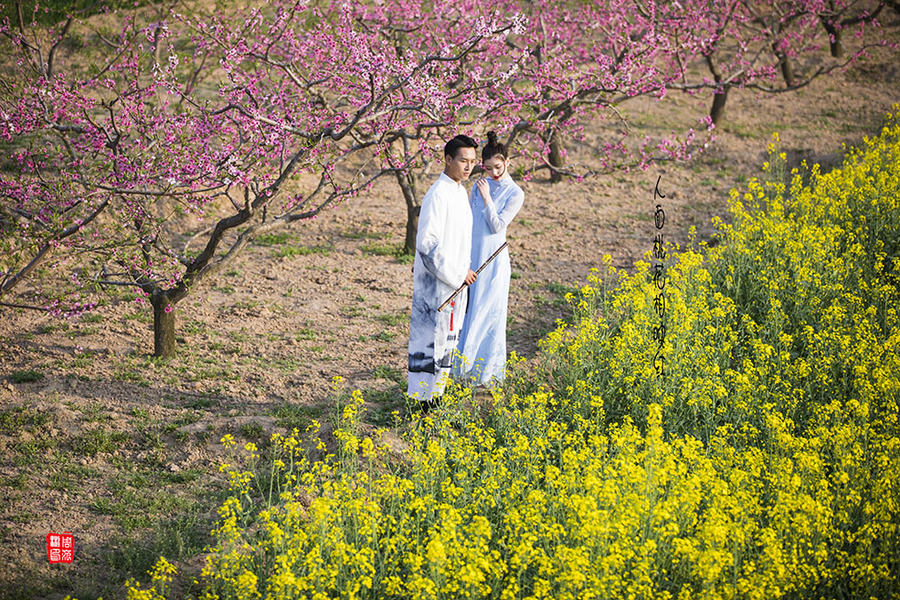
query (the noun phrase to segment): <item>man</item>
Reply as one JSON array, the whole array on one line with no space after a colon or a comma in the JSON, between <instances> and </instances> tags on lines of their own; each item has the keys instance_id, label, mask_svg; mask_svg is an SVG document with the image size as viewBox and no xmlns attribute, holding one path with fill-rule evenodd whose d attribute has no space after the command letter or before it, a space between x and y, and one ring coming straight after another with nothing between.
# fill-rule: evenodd
<instances>
[{"instance_id":1,"label":"man","mask_svg":"<svg viewBox=\"0 0 900 600\"><path fill-rule=\"evenodd\" d=\"M462 182L468 178L477 161L477 142L468 136L459 135L448 141L444 149L445 168L439 179L430 187L422 202L416 240L416 255L413 269L414 279L408 358L409 376L407 394L420 400L424 410L433 405L434 398L442 394L452 363L452 354L455 349L466 306L466 293L460 294L450 306L438 313L438 308L462 283L471 284L476 280L476 274L469 268L471 245L472 216L468 204L468 194Z\"/></svg>"}]
</instances>

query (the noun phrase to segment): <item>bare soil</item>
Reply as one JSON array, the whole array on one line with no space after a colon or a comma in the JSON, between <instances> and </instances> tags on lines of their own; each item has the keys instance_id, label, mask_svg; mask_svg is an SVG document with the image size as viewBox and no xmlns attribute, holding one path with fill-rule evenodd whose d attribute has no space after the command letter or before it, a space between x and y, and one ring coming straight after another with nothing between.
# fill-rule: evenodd
<instances>
[{"instance_id":1,"label":"bare soil","mask_svg":"<svg viewBox=\"0 0 900 600\"><path fill-rule=\"evenodd\" d=\"M152 316L150 309L120 295L90 315L63 322L32 311L0 309L0 599L124 597L123 581L130 575L141 579L160 553L177 562L186 592L197 575L223 487L217 467L224 454L220 439L226 433L261 444L274 432L305 427L313 418L328 423L333 411L333 377L344 377L348 388L362 390L367 401L369 427L391 429L394 410L404 414L405 364L412 282L409 263L390 253L403 242L405 208L398 188L384 180L371 192L291 230L289 236L253 246L241 256L236 266L208 288L199 289L177 307L178 356L166 362L152 360ZM841 161L842 149L878 133L885 115L900 98L900 60L885 50L862 62L855 70L821 79L795 93L765 99L750 91L733 91L716 141L693 163L665 163L646 171L613 173L550 185L540 175L522 184L527 202L508 232L514 276L510 293L509 348L527 358L536 355L538 340L570 313L563 298L608 253L615 267L629 270L653 248L654 185L659 177L668 238L685 247L693 227L699 242L713 237L712 216L725 217L729 190L758 175L772 132L778 132L791 167L804 159L831 168ZM634 123L663 134L677 123L694 122L707 112L710 97L677 96L659 104L643 99L623 107ZM50 531L75 534L74 563L48 565L45 537ZM570 161L591 166L600 131L589 131L583 143L570 147Z\"/></svg>"}]
</instances>

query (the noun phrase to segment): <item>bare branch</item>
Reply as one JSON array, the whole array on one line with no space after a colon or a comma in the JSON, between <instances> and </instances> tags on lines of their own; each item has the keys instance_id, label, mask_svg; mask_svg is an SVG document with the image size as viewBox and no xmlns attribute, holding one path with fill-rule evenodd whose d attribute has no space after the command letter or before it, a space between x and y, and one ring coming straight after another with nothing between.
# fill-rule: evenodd
<instances>
[{"instance_id":1,"label":"bare branch","mask_svg":"<svg viewBox=\"0 0 900 600\"><path fill-rule=\"evenodd\" d=\"M110 199L105 199L94 211L91 215L79 223L74 224L53 239L44 243L34 258L24 267L20 271L10 278L6 280L0 288L0 295L10 290L22 280L42 262L49 256L56 244L61 240L75 234L93 221L108 205Z\"/></svg>"},{"instance_id":2,"label":"bare branch","mask_svg":"<svg viewBox=\"0 0 900 600\"><path fill-rule=\"evenodd\" d=\"M65 37L73 21L73 17L69 15L56 41L52 46L48 54L47 63L47 79L51 78L53 74L53 63L55 54L60 44Z\"/></svg>"},{"instance_id":3,"label":"bare branch","mask_svg":"<svg viewBox=\"0 0 900 600\"><path fill-rule=\"evenodd\" d=\"M103 286L109 285L110 286L138 287L140 288L142 284L134 281L129 282L127 281L113 281L107 280L93 279L92 282ZM153 283L160 283L165 280L159 280Z\"/></svg>"},{"instance_id":4,"label":"bare branch","mask_svg":"<svg viewBox=\"0 0 900 600\"><path fill-rule=\"evenodd\" d=\"M49 312L50 309L44 307L39 307L30 305L26 305L13 303L8 303L0 301L0 306L14 308L33 310L45 312Z\"/></svg>"}]
</instances>

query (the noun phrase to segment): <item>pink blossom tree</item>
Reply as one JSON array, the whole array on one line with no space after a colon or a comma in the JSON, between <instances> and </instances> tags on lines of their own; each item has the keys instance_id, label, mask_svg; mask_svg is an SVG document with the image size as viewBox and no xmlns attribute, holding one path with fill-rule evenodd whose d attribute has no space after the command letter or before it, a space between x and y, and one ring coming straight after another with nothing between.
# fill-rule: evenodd
<instances>
[{"instance_id":1,"label":"pink blossom tree","mask_svg":"<svg viewBox=\"0 0 900 600\"><path fill-rule=\"evenodd\" d=\"M138 11L122 16L123 27L113 36L104 35L87 20L69 18L60 26L45 30L21 19L1 25L2 49L10 73L0 103L0 137L13 154L0 178L3 256L0 296L8 297L43 266L66 277L75 295L65 302L54 283L54 298L45 309L70 313L87 307L76 294L87 286L136 286L153 305L156 356L171 356L175 350L173 307L199 285L214 277L257 236L310 217L367 188L385 169L372 173L340 167L363 151L383 157L393 131L413 128L422 121L448 121L446 111L456 100L438 80L495 32L489 23L454 43L398 56L376 36L366 34L342 5L310 6L300 2L274 2L264 7L203 15ZM185 250L182 227L205 217L213 223L196 225L188 238L204 240L198 253ZM308 190L297 186L297 174L315 173L319 183Z\"/></svg>"},{"instance_id":2,"label":"pink blossom tree","mask_svg":"<svg viewBox=\"0 0 900 600\"><path fill-rule=\"evenodd\" d=\"M473 0L437 0L426 5L415 0L386 0L378 2L350 2L346 8L359 30L389 49L398 62L410 56L431 55L451 50L457 52L453 61L442 60L433 65L427 87L431 100L423 103L420 89L402 85L397 91L407 106L416 111L418 118L394 121L380 132L379 161L381 173L394 177L406 204L407 220L404 245L407 252L414 252L419 209L424 189L423 182L443 160L442 149L446 140L460 132L470 133L487 107L495 105L492 94L506 79L510 71L522 57L522 53L512 52L506 43L510 36L524 31L524 23L519 12L499 10L497 6Z\"/></svg>"},{"instance_id":3,"label":"pink blossom tree","mask_svg":"<svg viewBox=\"0 0 900 600\"><path fill-rule=\"evenodd\" d=\"M714 91L713 107L701 130L720 118L728 90L740 86L769 92L790 91L839 66L834 64L796 75L790 61L818 50L829 28L861 32L875 24L879 4L869 11L860 0L787 0L768 4L754 1L524 0L435 0L427 5L411 0L356 2L274 0L259 7L186 11L149 7L96 19L70 17L50 29L39 26L20 8L0 25L0 49L5 72L0 95L0 138L8 151L0 179L0 302L41 292L52 296L43 308L69 313L91 306L79 291L114 286L136 286L154 307L155 354L166 357L174 352L174 305L217 274L257 236L313 216L367 189L378 176L395 176L407 204L406 248L413 248L423 181L440 157L440 147L450 134L497 129L528 165L527 175L546 168L553 177L588 174L565 165L565 139L579 140L585 122L600 120L604 134L596 159L601 169L649 165L653 161L690 157L696 145L692 126L662 140L636 136L617 107L638 95L663 99L669 90ZM36 289L40 268L65 275L66 284ZM840 59L844 65L881 38L862 41ZM690 65L705 63L713 78L689 78ZM302 173L314 174L318 183L305 189L299 182ZM787 84L776 85L779 72Z\"/></svg>"},{"instance_id":4,"label":"pink blossom tree","mask_svg":"<svg viewBox=\"0 0 900 600\"><path fill-rule=\"evenodd\" d=\"M728 90L737 87L773 94L797 91L817 78L849 65L873 47L888 44L877 17L888 3L870 0L787 0L772 3L753 0L687 0L679 2L642 2L631 0L605 0L601 2L529 2L510 0L503 9L522 13L528 30L508 41L515 47L527 50L527 58L521 61L510 85L497 91L505 96L499 110L488 107L480 118L489 122L502 114L511 144L520 141L519 150L531 160L531 170L549 169L553 181L564 175L583 175L589 171L566 168L564 138L580 141L584 123L598 123L606 135L596 157L602 169L645 167L653 161L690 158L702 145L695 137L701 132L706 143L711 126L721 120ZM632 98L649 95L662 101L671 90L714 91L709 117L697 123L674 124L672 137L650 140L624 119L618 108ZM700 64L712 77L690 77L690 68ZM828 43L836 60L821 60L821 47Z\"/></svg>"},{"instance_id":5,"label":"pink blossom tree","mask_svg":"<svg viewBox=\"0 0 900 600\"><path fill-rule=\"evenodd\" d=\"M679 59L682 78L669 87L693 93L702 90L712 90L714 95L709 115L715 125L722 121L728 94L731 89L753 89L765 94L787 93L803 88L815 79L851 64L873 47L888 44L877 18L887 3L868 0L783 0L776 2L749 0L730 0L723 2L696 0L694 2L674 3L668 7L671 19L681 21L687 26L673 30L682 42L693 50ZM711 77L691 77L688 72L691 57L701 59ZM821 61L821 48L828 45L833 61ZM847 43L848 33L853 43Z\"/></svg>"},{"instance_id":6,"label":"pink blossom tree","mask_svg":"<svg viewBox=\"0 0 900 600\"><path fill-rule=\"evenodd\" d=\"M690 158L710 140L714 124L722 118L728 91L736 86L771 94L798 90L816 78L848 65L873 46L886 43L876 20L885 3L868 0L787 0L771 3L748 0L687 0L680 2L621 0L586 2L571 0L499 0L490 4L474 2L436 3L435 10L424 16L420 3L388 0L371 5L358 5L354 16L380 34L401 54L439 43L440 36L458 33L495 13L520 15L517 30L500 42L480 48L455 65L457 76L443 80L463 97L475 102L446 122L453 129L462 128L479 137L488 128L499 130L526 165L525 175L547 169L553 182L565 175L583 177L594 169L645 168L654 161ZM635 130L619 109L628 100L645 95L662 101L670 90L713 91L711 112L694 123L674 124L672 136L653 139ZM395 132L393 156L411 168L394 170L407 205L406 251L413 252L421 184L435 164L428 154L429 144L443 136L442 121ZM595 151L593 168L566 166L565 139L580 143L585 123L597 123L604 136ZM841 46L844 32L853 39L852 47L839 59L805 69L806 57L820 58L823 43ZM713 77L694 77L688 74L698 64Z\"/></svg>"},{"instance_id":7,"label":"pink blossom tree","mask_svg":"<svg viewBox=\"0 0 900 600\"><path fill-rule=\"evenodd\" d=\"M580 174L563 166L565 136L579 138L585 121L598 119L612 121L612 134L600 151L600 160L606 169L647 164L653 160L687 155L694 134L688 127L681 139L629 140L630 130L615 105L639 95L664 96L667 83L678 76L665 59L673 53L665 21L661 19L654 5L630 0L608 0L604 2L500 0L489 4L470 0L432 3L425 15L422 3L401 0L387 0L383 2L354 4L354 19L374 35L378 35L401 56L464 39L501 15L515 15L503 38L493 37L451 66L451 75L442 80L454 102L454 112L441 119L412 123L391 133L387 165L395 175L407 206L406 251L413 252L418 208L425 181L441 158L436 152L448 132L462 130L481 138L487 129L499 130L525 160L527 174L548 168L554 181L564 173Z\"/></svg>"}]
</instances>

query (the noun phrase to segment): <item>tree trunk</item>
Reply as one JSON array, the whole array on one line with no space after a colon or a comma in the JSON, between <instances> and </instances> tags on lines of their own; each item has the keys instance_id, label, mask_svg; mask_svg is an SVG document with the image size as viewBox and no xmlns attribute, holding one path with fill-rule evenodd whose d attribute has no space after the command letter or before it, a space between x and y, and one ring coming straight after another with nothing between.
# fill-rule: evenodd
<instances>
[{"instance_id":1,"label":"tree trunk","mask_svg":"<svg viewBox=\"0 0 900 600\"><path fill-rule=\"evenodd\" d=\"M421 205L418 197L416 181L416 176L411 172L406 173L398 171L396 173L398 183L403 193L407 208L407 219L405 240L404 247L404 253L410 255L414 255L419 216Z\"/></svg>"},{"instance_id":2,"label":"tree trunk","mask_svg":"<svg viewBox=\"0 0 900 600\"><path fill-rule=\"evenodd\" d=\"M780 67L785 84L789 87L792 85L795 79L792 64L790 59L784 51L778 49L781 42L777 41L772 43L773 50L779 62Z\"/></svg>"},{"instance_id":3,"label":"tree trunk","mask_svg":"<svg viewBox=\"0 0 900 600\"><path fill-rule=\"evenodd\" d=\"M725 106L730 85L724 85L721 90L715 90L712 105L710 111L710 117L712 124L718 126L724 116ZM709 69L716 83L721 83L722 79L721 73L713 60L711 55L707 55L705 58Z\"/></svg>"},{"instance_id":4,"label":"tree trunk","mask_svg":"<svg viewBox=\"0 0 900 600\"><path fill-rule=\"evenodd\" d=\"M780 64L783 77L785 82L789 88L795 80L791 59L785 54L781 52L778 57Z\"/></svg>"},{"instance_id":5,"label":"tree trunk","mask_svg":"<svg viewBox=\"0 0 900 600\"><path fill-rule=\"evenodd\" d=\"M550 175L550 183L557 183L562 181L562 175L557 169L563 168L565 164L563 156L563 144L556 132L551 132L548 161L552 167Z\"/></svg>"},{"instance_id":6,"label":"tree trunk","mask_svg":"<svg viewBox=\"0 0 900 600\"><path fill-rule=\"evenodd\" d=\"M724 115L725 106L729 89L729 87L725 87L721 92L717 91L714 93L713 102L710 111L710 117L714 125L718 126Z\"/></svg>"},{"instance_id":7,"label":"tree trunk","mask_svg":"<svg viewBox=\"0 0 900 600\"><path fill-rule=\"evenodd\" d=\"M836 27L831 23L823 19L823 25L829 36L831 56L835 58L842 58L844 54L844 49L841 34L841 30Z\"/></svg>"},{"instance_id":8,"label":"tree trunk","mask_svg":"<svg viewBox=\"0 0 900 600\"><path fill-rule=\"evenodd\" d=\"M154 357L169 358L175 355L175 329L174 306L165 292L156 290L151 297L151 302L154 312Z\"/></svg>"}]
</instances>

